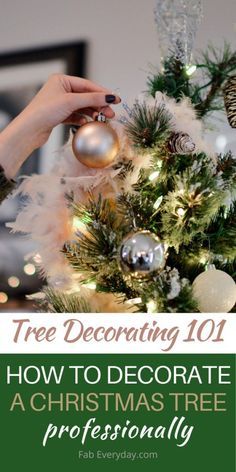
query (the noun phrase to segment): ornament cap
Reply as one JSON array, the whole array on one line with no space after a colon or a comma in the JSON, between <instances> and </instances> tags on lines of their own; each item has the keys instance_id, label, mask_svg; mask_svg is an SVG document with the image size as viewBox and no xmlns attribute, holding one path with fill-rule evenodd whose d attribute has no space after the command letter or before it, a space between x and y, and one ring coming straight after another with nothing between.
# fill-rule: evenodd
<instances>
[{"instance_id":1,"label":"ornament cap","mask_svg":"<svg viewBox=\"0 0 236 472\"><path fill-rule=\"evenodd\" d=\"M95 121L101 122L105 123L106 122L106 118L104 114L101 112L99 112L98 116L97 116Z\"/></svg>"},{"instance_id":2,"label":"ornament cap","mask_svg":"<svg viewBox=\"0 0 236 472\"><path fill-rule=\"evenodd\" d=\"M209 263L206 267L206 271L212 270L216 270L216 268L214 264Z\"/></svg>"}]
</instances>

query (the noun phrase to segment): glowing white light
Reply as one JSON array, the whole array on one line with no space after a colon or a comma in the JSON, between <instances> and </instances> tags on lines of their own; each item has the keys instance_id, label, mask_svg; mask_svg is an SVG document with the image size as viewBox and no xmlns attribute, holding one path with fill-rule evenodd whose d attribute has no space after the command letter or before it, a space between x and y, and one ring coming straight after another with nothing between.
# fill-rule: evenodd
<instances>
[{"instance_id":1,"label":"glowing white light","mask_svg":"<svg viewBox=\"0 0 236 472\"><path fill-rule=\"evenodd\" d=\"M160 196L155 202L153 206L155 208L153 209L158 209L163 199L163 196Z\"/></svg>"},{"instance_id":2,"label":"glowing white light","mask_svg":"<svg viewBox=\"0 0 236 472\"><path fill-rule=\"evenodd\" d=\"M87 229L86 225L82 222L78 216L74 216L72 225L73 229L73 231L80 231L81 233L85 233Z\"/></svg>"},{"instance_id":3,"label":"glowing white light","mask_svg":"<svg viewBox=\"0 0 236 472\"><path fill-rule=\"evenodd\" d=\"M180 215L180 217L184 216L186 211L182 208L180 208L182 207L178 208L177 213L179 217Z\"/></svg>"},{"instance_id":4,"label":"glowing white light","mask_svg":"<svg viewBox=\"0 0 236 472\"><path fill-rule=\"evenodd\" d=\"M156 171L152 173L151 173L149 177L149 180L152 181L153 181L159 177L160 171Z\"/></svg>"},{"instance_id":5,"label":"glowing white light","mask_svg":"<svg viewBox=\"0 0 236 472\"><path fill-rule=\"evenodd\" d=\"M8 301L8 295L4 292L0 292L0 303L4 304L5 303Z\"/></svg>"},{"instance_id":6,"label":"glowing white light","mask_svg":"<svg viewBox=\"0 0 236 472\"><path fill-rule=\"evenodd\" d=\"M150 313L155 313L156 309L156 303L152 300L150 300L147 304L147 311L150 315Z\"/></svg>"},{"instance_id":7,"label":"glowing white light","mask_svg":"<svg viewBox=\"0 0 236 472\"><path fill-rule=\"evenodd\" d=\"M130 305L135 304L141 303L142 299L140 297L136 297L138 298L129 299L126 303Z\"/></svg>"},{"instance_id":8,"label":"glowing white light","mask_svg":"<svg viewBox=\"0 0 236 472\"><path fill-rule=\"evenodd\" d=\"M205 256L201 256L199 260L200 263L204 265L208 262L208 258Z\"/></svg>"},{"instance_id":9,"label":"glowing white light","mask_svg":"<svg viewBox=\"0 0 236 472\"><path fill-rule=\"evenodd\" d=\"M78 229L81 230L87 227L85 225L81 220L82 219L78 218L78 216L74 216L73 221L73 228L74 230Z\"/></svg>"},{"instance_id":10,"label":"glowing white light","mask_svg":"<svg viewBox=\"0 0 236 472\"><path fill-rule=\"evenodd\" d=\"M17 288L20 284L20 281L18 277L12 276L8 278L8 285L13 288Z\"/></svg>"},{"instance_id":11,"label":"glowing white light","mask_svg":"<svg viewBox=\"0 0 236 472\"><path fill-rule=\"evenodd\" d=\"M216 139L216 146L218 151L220 152L224 151L225 147L227 143L227 139L225 135L218 135Z\"/></svg>"},{"instance_id":12,"label":"glowing white light","mask_svg":"<svg viewBox=\"0 0 236 472\"><path fill-rule=\"evenodd\" d=\"M186 74L189 76L193 75L197 68L197 66L195 65L190 65L186 66Z\"/></svg>"},{"instance_id":13,"label":"glowing white light","mask_svg":"<svg viewBox=\"0 0 236 472\"><path fill-rule=\"evenodd\" d=\"M34 264L29 263L25 265L23 269L25 273L26 274L30 276L35 274L36 270L35 266L34 265Z\"/></svg>"},{"instance_id":14,"label":"glowing white light","mask_svg":"<svg viewBox=\"0 0 236 472\"><path fill-rule=\"evenodd\" d=\"M89 289L94 290L96 289L96 283L95 282L92 282L85 284L85 287Z\"/></svg>"},{"instance_id":15,"label":"glowing white light","mask_svg":"<svg viewBox=\"0 0 236 472\"><path fill-rule=\"evenodd\" d=\"M38 253L33 257L33 260L37 263L41 263L42 261L41 255Z\"/></svg>"}]
</instances>

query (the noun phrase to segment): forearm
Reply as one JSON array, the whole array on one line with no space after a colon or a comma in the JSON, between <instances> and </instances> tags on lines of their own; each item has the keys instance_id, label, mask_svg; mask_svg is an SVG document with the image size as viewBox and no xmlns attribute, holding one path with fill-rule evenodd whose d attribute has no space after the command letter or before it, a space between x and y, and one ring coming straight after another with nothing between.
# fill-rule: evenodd
<instances>
[{"instance_id":1,"label":"forearm","mask_svg":"<svg viewBox=\"0 0 236 472\"><path fill-rule=\"evenodd\" d=\"M24 162L33 151L37 147L35 143L35 131L27 118L21 115L16 118L4 129L0 135L0 164L5 171L5 175L7 179L13 179Z\"/></svg>"}]
</instances>

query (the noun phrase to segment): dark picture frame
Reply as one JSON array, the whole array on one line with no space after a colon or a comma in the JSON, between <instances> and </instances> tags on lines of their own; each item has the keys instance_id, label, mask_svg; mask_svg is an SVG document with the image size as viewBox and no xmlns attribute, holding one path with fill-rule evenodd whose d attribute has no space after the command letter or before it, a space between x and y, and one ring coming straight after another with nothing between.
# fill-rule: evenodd
<instances>
[{"instance_id":1,"label":"dark picture frame","mask_svg":"<svg viewBox=\"0 0 236 472\"><path fill-rule=\"evenodd\" d=\"M42 47L37 47L25 50L18 50L5 53L0 53L0 68L8 66L13 66L27 64L33 64L37 62L48 61L56 59L60 59L64 60L67 66L67 70L66 73L70 75L76 75L84 77L86 69L86 44L83 40L79 42L72 42L64 44L49 45Z\"/></svg>"}]
</instances>

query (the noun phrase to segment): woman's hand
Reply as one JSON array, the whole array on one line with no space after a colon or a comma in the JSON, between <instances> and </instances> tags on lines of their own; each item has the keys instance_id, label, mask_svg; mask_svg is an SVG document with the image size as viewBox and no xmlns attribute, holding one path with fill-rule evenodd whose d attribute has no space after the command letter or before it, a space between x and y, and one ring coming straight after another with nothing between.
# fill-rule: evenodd
<instances>
[{"instance_id":1,"label":"woman's hand","mask_svg":"<svg viewBox=\"0 0 236 472\"><path fill-rule=\"evenodd\" d=\"M35 144L39 147L43 145L47 140L53 128L60 123L77 124L81 124L83 119L80 114L84 114L95 117L102 108L105 115L109 118L113 117L114 113L108 104L116 104L121 101L119 97L112 94L110 90L100 86L86 79L64 75L56 74L51 76L39 92L25 109L20 116L25 122L34 121Z\"/></svg>"},{"instance_id":2,"label":"woman's hand","mask_svg":"<svg viewBox=\"0 0 236 472\"><path fill-rule=\"evenodd\" d=\"M48 139L54 127L61 123L76 124L82 124L85 119L82 115L84 114L94 118L101 109L108 118L112 118L115 114L109 105L120 103L120 98L109 90L85 79L66 75L54 74L48 80L42 88L29 104L3 131L0 135L0 163L4 169L7 178L13 178L22 164L33 151L44 144Z\"/></svg>"}]
</instances>

